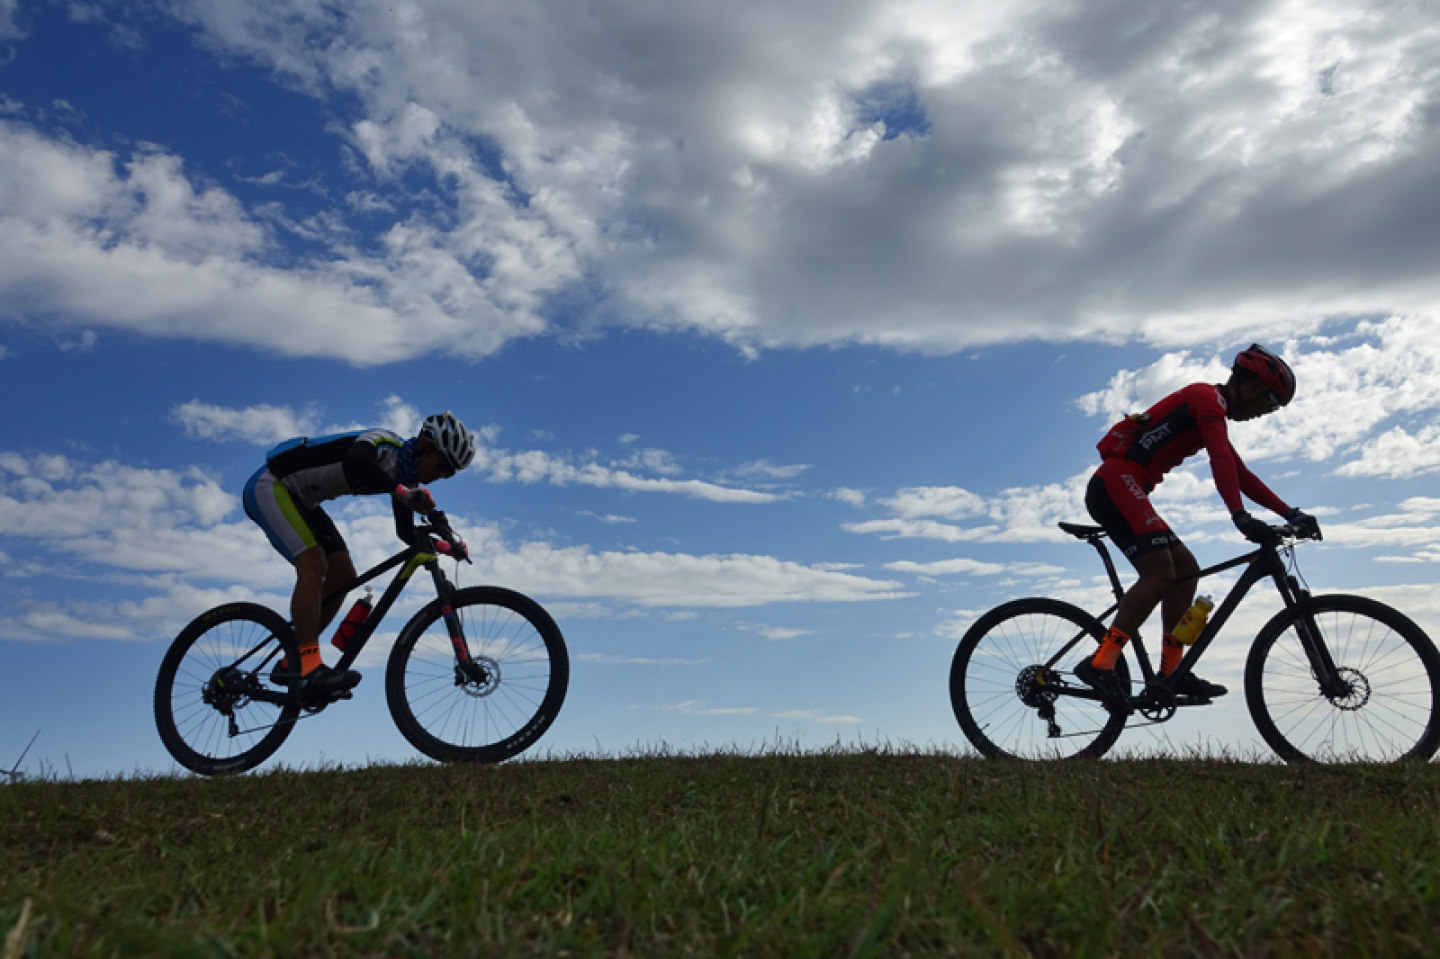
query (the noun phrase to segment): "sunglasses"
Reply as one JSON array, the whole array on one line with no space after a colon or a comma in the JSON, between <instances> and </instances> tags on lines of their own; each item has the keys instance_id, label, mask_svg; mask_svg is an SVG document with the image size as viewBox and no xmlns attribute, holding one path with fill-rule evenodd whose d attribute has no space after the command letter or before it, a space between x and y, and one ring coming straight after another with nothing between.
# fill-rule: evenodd
<instances>
[{"instance_id":1,"label":"sunglasses","mask_svg":"<svg viewBox=\"0 0 1440 959\"><path fill-rule=\"evenodd\" d=\"M1265 412L1268 413L1278 410L1282 404L1274 392L1268 388L1263 391L1260 398L1265 402Z\"/></svg>"}]
</instances>

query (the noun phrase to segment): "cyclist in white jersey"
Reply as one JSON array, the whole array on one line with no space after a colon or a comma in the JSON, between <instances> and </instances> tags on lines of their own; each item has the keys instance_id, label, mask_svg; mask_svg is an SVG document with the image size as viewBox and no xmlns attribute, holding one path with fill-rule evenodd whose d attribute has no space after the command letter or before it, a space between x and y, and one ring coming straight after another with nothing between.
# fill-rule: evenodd
<instances>
[{"instance_id":1,"label":"cyclist in white jersey","mask_svg":"<svg viewBox=\"0 0 1440 959\"><path fill-rule=\"evenodd\" d=\"M404 440L388 430L374 429L313 438L303 437L283 442L267 453L266 462L245 485L243 501L246 514L263 529L273 546L295 566L297 578L289 609L302 660L300 671L307 694L345 693L360 681L359 672L335 672L322 662L318 637L343 605L343 595L322 603L322 598L357 575L344 540L321 504L343 495L391 494L398 531L413 528L413 513L428 513L436 504L423 485L452 476L472 463L475 450L473 435L449 411L425 418L416 438Z\"/></svg>"}]
</instances>

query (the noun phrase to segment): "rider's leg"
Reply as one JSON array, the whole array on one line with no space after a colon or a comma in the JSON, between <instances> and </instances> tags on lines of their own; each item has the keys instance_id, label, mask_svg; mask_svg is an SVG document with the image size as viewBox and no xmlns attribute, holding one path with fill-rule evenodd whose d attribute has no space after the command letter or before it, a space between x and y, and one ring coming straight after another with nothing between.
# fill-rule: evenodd
<instances>
[{"instance_id":1,"label":"rider's leg","mask_svg":"<svg viewBox=\"0 0 1440 959\"><path fill-rule=\"evenodd\" d=\"M319 647L319 632L330 619L323 616L322 603L328 563L322 547L316 546L303 551L292 560L297 574L296 584L292 593L290 612L296 639L301 655L301 672L306 675L322 663Z\"/></svg>"},{"instance_id":2,"label":"rider's leg","mask_svg":"<svg viewBox=\"0 0 1440 959\"><path fill-rule=\"evenodd\" d=\"M344 602L346 595L336 591L354 581L356 571L348 550L339 550L327 554L327 565L323 580L321 591L323 597L331 597L328 602L322 602L317 635L325 630L334 619Z\"/></svg>"},{"instance_id":3,"label":"rider's leg","mask_svg":"<svg viewBox=\"0 0 1440 959\"><path fill-rule=\"evenodd\" d=\"M1178 543L1170 549L1176 575L1176 582L1164 597L1162 608L1162 620L1163 634L1159 675L1166 676L1173 672L1183 657L1185 647L1173 637L1173 631L1193 601L1199 567L1193 555L1182 543Z\"/></svg>"},{"instance_id":4,"label":"rider's leg","mask_svg":"<svg viewBox=\"0 0 1440 959\"><path fill-rule=\"evenodd\" d=\"M1112 625L1092 660L1093 665L1101 669L1113 669L1124 647L1154 610L1176 587L1176 563L1169 549L1157 549L1134 556L1132 561L1139 576L1122 598Z\"/></svg>"}]
</instances>

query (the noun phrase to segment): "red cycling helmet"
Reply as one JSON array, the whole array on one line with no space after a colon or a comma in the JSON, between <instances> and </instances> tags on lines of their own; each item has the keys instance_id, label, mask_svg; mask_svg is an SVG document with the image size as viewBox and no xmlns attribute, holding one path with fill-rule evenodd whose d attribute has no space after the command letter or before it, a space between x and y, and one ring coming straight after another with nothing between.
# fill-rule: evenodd
<instances>
[{"instance_id":1,"label":"red cycling helmet","mask_svg":"<svg viewBox=\"0 0 1440 959\"><path fill-rule=\"evenodd\" d=\"M1292 369L1282 358L1258 344L1253 344L1237 355L1232 366L1232 370L1245 370L1256 376L1273 394L1281 406L1287 405L1294 397L1296 386L1296 381Z\"/></svg>"}]
</instances>

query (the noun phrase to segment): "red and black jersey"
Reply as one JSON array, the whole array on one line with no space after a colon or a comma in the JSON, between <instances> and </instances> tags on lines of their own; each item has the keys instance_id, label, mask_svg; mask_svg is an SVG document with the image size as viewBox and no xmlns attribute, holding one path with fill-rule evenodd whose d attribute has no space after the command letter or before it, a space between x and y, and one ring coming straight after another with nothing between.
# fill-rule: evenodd
<instances>
[{"instance_id":1,"label":"red and black jersey","mask_svg":"<svg viewBox=\"0 0 1440 959\"><path fill-rule=\"evenodd\" d=\"M1122 460L1145 482L1147 491L1160 483L1168 472L1203 447L1208 454L1215 483L1222 499L1232 512L1243 508L1242 493L1261 505L1283 516L1289 507L1247 468L1228 438L1226 398L1220 387L1214 384L1194 383L1166 396L1143 414L1127 417L1115 425L1097 446L1105 461Z\"/></svg>"}]
</instances>

